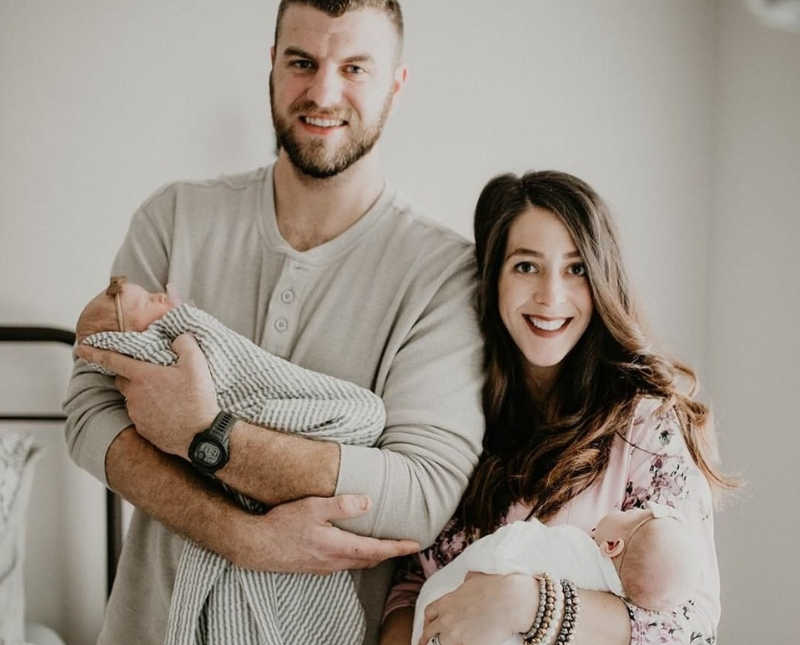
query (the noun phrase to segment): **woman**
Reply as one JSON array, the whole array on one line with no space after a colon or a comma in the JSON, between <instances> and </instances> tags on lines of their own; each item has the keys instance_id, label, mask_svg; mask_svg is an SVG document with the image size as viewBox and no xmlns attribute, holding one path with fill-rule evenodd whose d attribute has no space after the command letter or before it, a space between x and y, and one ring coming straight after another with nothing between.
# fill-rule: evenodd
<instances>
[{"instance_id":1,"label":"woman","mask_svg":"<svg viewBox=\"0 0 800 645\"><path fill-rule=\"evenodd\" d=\"M589 531L608 510L642 507L648 500L675 507L687 518L696 537L700 581L695 596L672 612L648 612L607 593L576 590L579 598L573 644L713 643L719 612L719 582L713 535L711 489L732 486L709 461L713 436L708 408L693 398L696 380L691 369L656 352L644 335L623 267L614 228L605 204L585 182L564 173L548 171L496 177L483 189L475 213L475 234L479 273L479 314L486 345L484 403L486 426L483 454L456 514L431 547L401 564L386 606L381 645L407 645L410 639L413 604L423 580L458 555L469 543L508 522L535 517L550 525L569 523ZM525 575L497 576L478 574L468 577L458 589L428 606L421 645L493 645L528 630L537 619L541 583ZM563 599L555 614L563 615Z\"/></svg>"}]
</instances>

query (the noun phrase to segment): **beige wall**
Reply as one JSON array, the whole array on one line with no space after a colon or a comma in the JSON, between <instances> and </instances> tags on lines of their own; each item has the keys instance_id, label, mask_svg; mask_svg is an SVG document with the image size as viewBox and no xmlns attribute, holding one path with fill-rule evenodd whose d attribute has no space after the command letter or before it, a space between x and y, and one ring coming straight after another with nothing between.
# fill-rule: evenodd
<instances>
[{"instance_id":1,"label":"beige wall","mask_svg":"<svg viewBox=\"0 0 800 645\"><path fill-rule=\"evenodd\" d=\"M797 233L788 201L763 216L782 229L756 236L744 214L748 186L772 185L796 155L798 88L789 63L797 59L797 36L782 36L750 26L735 0L592 0L523 0L483 1L405 0L410 84L388 129L383 148L391 180L434 218L468 235L474 201L485 180L501 171L552 167L577 173L593 183L618 212L627 261L657 334L668 348L698 367L710 385L719 413L725 455L738 470L752 465L750 499L720 516L718 540L723 558L725 643L751 644L754 639L737 639L754 598L786 614L794 577L787 574L776 590L754 592L738 559L747 558L758 533L753 519L771 519L791 484L787 469L771 474L772 451L757 453L748 433L768 408L768 437L789 442L792 425L784 408L792 374L771 371L756 348L775 338L770 358L786 359L789 317L769 318L766 335L758 336L751 321L780 309L749 299L766 291L751 273L746 310L733 308L737 272L747 265L746 249L770 256L769 284L791 288L790 233ZM267 65L276 1L242 0L228 5L210 0L0 2L0 221L0 321L71 326L82 304L101 288L132 211L154 188L171 179L211 177L268 163L273 145L265 103ZM68 462L40 471L40 482L69 512L54 513L64 537L63 554L48 548L59 569L55 577L42 565L33 568L32 613L56 626L75 645L92 642L102 605L102 538L96 529L102 501ZM46 407L61 390L63 375L50 370L53 359L35 356L30 367L17 352L0 354L0 394L0 409L19 404L19 387ZM757 561L783 562L793 556L777 536ZM752 360L752 397L731 376ZM760 338L736 361L728 351L741 348L739 327ZM748 130L750 108L771 118ZM757 184L741 174L749 163L759 172ZM771 172L773 150L782 150L783 165ZM782 398L767 386L772 378L786 390ZM753 58L768 65L744 73ZM794 149L778 138L792 131ZM735 227L725 217L738 212Z\"/></svg>"},{"instance_id":2,"label":"beige wall","mask_svg":"<svg viewBox=\"0 0 800 645\"><path fill-rule=\"evenodd\" d=\"M718 515L717 523L724 617L720 631L721 644L800 643L800 631L796 616L800 594L800 558L797 547L800 530L800 482L797 469L800 440L798 409L800 349L800 193L800 34L782 33L759 26L735 2L718 3L717 91L715 97L715 197L711 241L711 284L708 323L710 389L716 408L724 458L749 483L728 510Z\"/></svg>"}]
</instances>

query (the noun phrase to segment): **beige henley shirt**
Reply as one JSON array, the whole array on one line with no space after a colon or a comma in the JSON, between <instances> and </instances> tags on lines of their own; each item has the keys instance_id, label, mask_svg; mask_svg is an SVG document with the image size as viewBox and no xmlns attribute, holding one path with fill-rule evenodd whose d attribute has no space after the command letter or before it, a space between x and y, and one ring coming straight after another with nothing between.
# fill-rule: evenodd
<instances>
[{"instance_id":1,"label":"beige henley shirt","mask_svg":"<svg viewBox=\"0 0 800 645\"><path fill-rule=\"evenodd\" d=\"M150 290L160 290L171 281L188 300L269 351L306 368L329 374L371 389L383 399L387 414L386 427L375 448L343 446L336 493L366 493L375 501L369 514L341 526L372 536L413 538L428 546L454 511L480 452L483 424L480 401L482 349L474 309L474 262L472 245L455 233L419 216L388 187L373 207L350 228L330 242L300 253L282 239L275 220L272 167L207 182L179 182L160 189L137 210L112 269ZM137 509L129 529L99 643L162 643L175 573L184 540ZM74 460L105 484L105 453L118 432L132 424L110 378L76 367L65 399L67 444ZM352 572L367 618L366 644L376 643L380 616L391 573L390 562L373 569Z\"/></svg>"}]
</instances>

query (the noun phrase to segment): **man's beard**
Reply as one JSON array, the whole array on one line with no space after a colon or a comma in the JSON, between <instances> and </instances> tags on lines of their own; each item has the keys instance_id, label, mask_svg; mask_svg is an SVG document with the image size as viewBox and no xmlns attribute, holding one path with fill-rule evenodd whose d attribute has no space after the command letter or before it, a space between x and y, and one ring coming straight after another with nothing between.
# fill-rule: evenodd
<instances>
[{"instance_id":1,"label":"man's beard","mask_svg":"<svg viewBox=\"0 0 800 645\"><path fill-rule=\"evenodd\" d=\"M270 99L273 122L278 147L284 149L293 165L305 175L318 179L330 178L344 171L368 153L378 140L390 111L392 99L391 91L387 95L376 123L358 128L354 124L352 110L345 114L329 114L320 110L313 101L307 101L290 107L290 115L305 112L313 112L328 117L347 121L347 127L351 136L334 150L329 153L324 139L313 140L302 144L293 134L290 123L277 114L274 102L274 88L270 74Z\"/></svg>"}]
</instances>

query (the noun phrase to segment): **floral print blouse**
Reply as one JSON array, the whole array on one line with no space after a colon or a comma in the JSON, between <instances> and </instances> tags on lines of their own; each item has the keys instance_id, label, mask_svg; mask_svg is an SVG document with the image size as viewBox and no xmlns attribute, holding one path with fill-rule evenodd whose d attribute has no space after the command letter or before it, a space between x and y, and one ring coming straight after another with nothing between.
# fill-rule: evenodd
<instances>
[{"instance_id":1,"label":"floral print blouse","mask_svg":"<svg viewBox=\"0 0 800 645\"><path fill-rule=\"evenodd\" d=\"M600 518L613 509L627 510L642 507L649 501L671 506L683 514L697 537L697 565L700 580L692 598L672 611L664 612L649 611L626 602L631 622L631 645L714 645L720 612L718 567L713 534L712 499L708 483L692 459L684 440L676 414L672 409L662 410L658 399L645 398L638 403L626 436L617 435L613 441L608 468L595 483L566 504L547 524L552 525L569 524L590 532ZM453 559L472 541L453 518L445 527L432 546L418 554L401 559L385 607L384 616L401 607L413 607L420 589L426 578ZM508 512L504 523L525 519L530 509L522 504L514 504Z\"/></svg>"}]
</instances>

